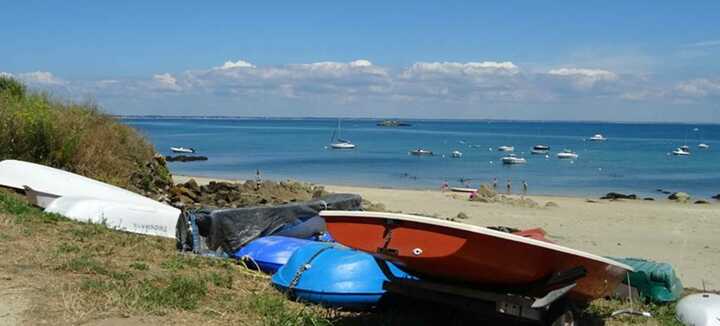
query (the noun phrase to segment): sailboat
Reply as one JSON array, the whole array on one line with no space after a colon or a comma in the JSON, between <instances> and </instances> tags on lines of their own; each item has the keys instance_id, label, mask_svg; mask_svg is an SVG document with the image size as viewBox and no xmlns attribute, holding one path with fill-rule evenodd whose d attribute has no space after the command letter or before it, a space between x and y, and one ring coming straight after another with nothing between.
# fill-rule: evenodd
<instances>
[{"instance_id":1,"label":"sailboat","mask_svg":"<svg viewBox=\"0 0 720 326\"><path fill-rule=\"evenodd\" d=\"M352 143L348 140L344 139L341 138L341 128L340 119L338 119L337 129L334 131L330 141L331 141L330 147L333 149L355 149L356 145Z\"/></svg>"}]
</instances>

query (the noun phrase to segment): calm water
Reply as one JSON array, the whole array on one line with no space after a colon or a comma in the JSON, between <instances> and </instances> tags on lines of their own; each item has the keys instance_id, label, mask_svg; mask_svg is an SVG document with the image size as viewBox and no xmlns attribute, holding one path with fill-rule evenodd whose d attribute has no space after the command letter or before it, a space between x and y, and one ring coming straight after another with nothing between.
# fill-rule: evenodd
<instances>
[{"instance_id":1,"label":"calm water","mask_svg":"<svg viewBox=\"0 0 720 326\"><path fill-rule=\"evenodd\" d=\"M383 128L375 126L376 121L362 120L343 120L341 134L359 147L349 152L325 149L337 122L330 119L289 119L285 120L243 119L210 120L198 119L128 119L124 121L139 129L165 154L169 154L169 146L195 147L200 155L209 156L209 162L170 163L173 173L228 178L253 178L258 168L265 178L280 179L288 178L319 183L410 188L438 188L446 178L452 186L461 184L460 179L469 179L472 186L498 178L501 187L511 177L514 189L519 189L521 180L528 180L530 193L551 194L599 195L611 191L617 191L659 197L658 188L674 191L688 191L691 195L707 197L720 192L720 125L640 124L545 122L451 121L410 121L414 126L407 128ZM499 163L502 153L488 150L504 144L515 146L515 150L529 161L526 165L506 166ZM550 158L529 154L531 146L543 143L551 146ZM581 156L575 161L556 159L555 152L570 147ZM668 154L671 150L687 142L693 153L688 157L677 157ZM419 146L435 151L436 157L417 157L408 155L408 151ZM602 133L610 140L600 143L582 140L598 132ZM461 159L450 158L449 153L456 149L465 153ZM710 150L701 150L696 147L700 141L711 145Z\"/></svg>"}]
</instances>

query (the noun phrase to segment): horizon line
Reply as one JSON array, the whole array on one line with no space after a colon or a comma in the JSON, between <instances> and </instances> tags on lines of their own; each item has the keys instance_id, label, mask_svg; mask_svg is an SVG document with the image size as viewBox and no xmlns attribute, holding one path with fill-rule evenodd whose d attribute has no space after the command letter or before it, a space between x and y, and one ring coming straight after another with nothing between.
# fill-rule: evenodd
<instances>
[{"instance_id":1,"label":"horizon line","mask_svg":"<svg viewBox=\"0 0 720 326\"><path fill-rule=\"evenodd\" d=\"M687 122L665 121L627 121L619 120L615 121L599 120L582 120L538 119L510 119L488 118L409 118L387 117L348 117L312 116L299 117L287 116L244 116L222 115L135 115L109 114L113 117L124 119L130 119L134 118L145 119L182 119L227 120L335 120L340 119L362 121L383 121L387 120L410 121L434 121L457 122L465 121L470 122L520 122L543 123L595 123L618 124L668 124L691 125L720 125L720 122L703 122L691 121Z\"/></svg>"}]
</instances>

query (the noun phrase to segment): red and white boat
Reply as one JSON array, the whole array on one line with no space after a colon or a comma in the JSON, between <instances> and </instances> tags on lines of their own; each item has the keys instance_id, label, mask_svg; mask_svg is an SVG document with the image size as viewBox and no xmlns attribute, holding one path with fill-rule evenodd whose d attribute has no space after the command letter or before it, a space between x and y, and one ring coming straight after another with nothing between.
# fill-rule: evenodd
<instances>
[{"instance_id":1,"label":"red and white boat","mask_svg":"<svg viewBox=\"0 0 720 326\"><path fill-rule=\"evenodd\" d=\"M333 238L342 244L371 254L381 259L390 261L403 267L417 276L480 288L509 289L526 289L537 283L569 270L584 269L584 276L577 279L568 296L574 300L586 302L610 295L633 267L592 254L558 245L544 240L544 235L534 230L513 234L476 226L432 218L402 214L356 211L323 211L319 214L325 219L329 231Z\"/></svg>"}]
</instances>

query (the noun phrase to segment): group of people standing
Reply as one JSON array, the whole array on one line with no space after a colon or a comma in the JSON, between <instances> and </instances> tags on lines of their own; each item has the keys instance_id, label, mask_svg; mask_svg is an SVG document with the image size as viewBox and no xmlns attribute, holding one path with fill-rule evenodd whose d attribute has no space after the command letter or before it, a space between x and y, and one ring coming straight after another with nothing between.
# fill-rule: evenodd
<instances>
[{"instance_id":1,"label":"group of people standing","mask_svg":"<svg viewBox=\"0 0 720 326\"><path fill-rule=\"evenodd\" d=\"M507 179L506 187L506 191L507 195L512 194L512 185L511 178ZM526 195L528 191L528 184L526 180L522 180L522 195ZM493 178L492 184L493 190L497 192L497 178Z\"/></svg>"},{"instance_id":2,"label":"group of people standing","mask_svg":"<svg viewBox=\"0 0 720 326\"><path fill-rule=\"evenodd\" d=\"M506 189L506 194L510 195L511 193L512 195L512 183L511 178L507 178ZM523 195L527 195L528 191L528 184L526 180L522 180L522 193ZM498 182L497 178L495 177L492 181L492 186L493 190L497 192ZM442 191L447 191L449 188L448 182L449 181L445 180L442 185L441 188ZM466 180L467 181L469 180L465 179L462 179L464 184Z\"/></svg>"}]
</instances>

